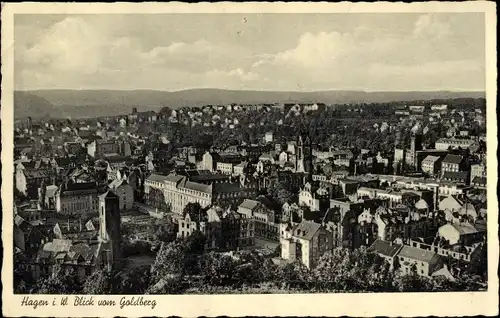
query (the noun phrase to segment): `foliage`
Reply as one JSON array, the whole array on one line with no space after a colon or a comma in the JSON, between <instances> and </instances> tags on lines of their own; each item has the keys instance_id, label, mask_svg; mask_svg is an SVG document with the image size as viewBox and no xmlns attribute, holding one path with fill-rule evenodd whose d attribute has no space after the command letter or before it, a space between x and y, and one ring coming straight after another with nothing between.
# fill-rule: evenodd
<instances>
[{"instance_id":1,"label":"foliage","mask_svg":"<svg viewBox=\"0 0 500 318\"><path fill-rule=\"evenodd\" d=\"M289 190L289 186L284 182L275 182L268 190L268 192L271 197L281 205L285 204L284 203L292 201L295 196L294 193Z\"/></svg>"},{"instance_id":2,"label":"foliage","mask_svg":"<svg viewBox=\"0 0 500 318\"><path fill-rule=\"evenodd\" d=\"M110 294L114 293L113 282L113 273L105 269L100 269L95 271L89 276L87 278L83 286L83 292L86 294Z\"/></svg>"},{"instance_id":3,"label":"foliage","mask_svg":"<svg viewBox=\"0 0 500 318\"><path fill-rule=\"evenodd\" d=\"M53 270L53 274L42 278L37 281L34 286L30 293L51 294L76 294L80 292L82 288L81 284L77 279L77 274L73 268L63 268L56 266Z\"/></svg>"},{"instance_id":4,"label":"foliage","mask_svg":"<svg viewBox=\"0 0 500 318\"><path fill-rule=\"evenodd\" d=\"M198 202L190 202L186 204L183 210L183 217L184 217L189 213L192 218L200 218L202 211L203 210L201 206Z\"/></svg>"}]
</instances>

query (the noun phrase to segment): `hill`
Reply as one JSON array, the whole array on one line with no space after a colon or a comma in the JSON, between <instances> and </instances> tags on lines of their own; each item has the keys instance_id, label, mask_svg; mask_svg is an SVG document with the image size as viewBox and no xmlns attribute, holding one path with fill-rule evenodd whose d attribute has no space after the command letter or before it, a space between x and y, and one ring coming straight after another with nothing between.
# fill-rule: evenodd
<instances>
[{"instance_id":1,"label":"hill","mask_svg":"<svg viewBox=\"0 0 500 318\"><path fill-rule=\"evenodd\" d=\"M17 118L27 117L31 116L33 118L45 118L53 116L58 113L58 109L51 103L44 98L28 92L22 91L14 91L14 117Z\"/></svg>"},{"instance_id":2,"label":"hill","mask_svg":"<svg viewBox=\"0 0 500 318\"><path fill-rule=\"evenodd\" d=\"M279 102L283 103L300 102L322 102L328 104L360 103L402 101L461 98L480 98L485 96L485 92L450 92L446 91L424 92L380 92L346 91L291 92L227 90L215 89L190 89L176 92L145 90L44 90L30 91L24 92L43 98L56 106L60 115L76 117L87 117L91 114L110 115L128 113L136 106L139 111L152 110L158 110L166 106L174 109L186 106L201 106L209 104L221 104L240 103L244 104L261 103L272 103Z\"/></svg>"}]
</instances>

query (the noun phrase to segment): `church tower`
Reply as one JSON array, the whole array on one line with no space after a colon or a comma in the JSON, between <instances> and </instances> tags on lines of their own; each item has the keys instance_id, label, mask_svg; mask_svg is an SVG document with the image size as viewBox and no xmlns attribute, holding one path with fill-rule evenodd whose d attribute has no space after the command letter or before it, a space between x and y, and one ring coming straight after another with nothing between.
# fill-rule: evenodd
<instances>
[{"instance_id":1,"label":"church tower","mask_svg":"<svg viewBox=\"0 0 500 318\"><path fill-rule=\"evenodd\" d=\"M312 151L312 146L310 137L308 135L304 140L301 134L299 137L297 143L296 167L296 172L305 173L310 176L313 172Z\"/></svg>"},{"instance_id":2,"label":"church tower","mask_svg":"<svg viewBox=\"0 0 500 318\"><path fill-rule=\"evenodd\" d=\"M119 205L119 197L111 191L109 191L99 196L99 220L100 224L99 229L99 240L102 244L101 256L103 257L104 263L108 265L108 269L112 267L116 259L120 258L121 238L121 219Z\"/></svg>"}]
</instances>

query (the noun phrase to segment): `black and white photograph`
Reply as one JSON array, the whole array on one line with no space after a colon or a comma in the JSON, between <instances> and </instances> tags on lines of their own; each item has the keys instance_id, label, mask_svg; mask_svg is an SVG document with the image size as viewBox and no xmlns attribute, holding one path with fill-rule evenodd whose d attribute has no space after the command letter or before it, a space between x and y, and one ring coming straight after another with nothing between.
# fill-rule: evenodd
<instances>
[{"instance_id":1,"label":"black and white photograph","mask_svg":"<svg viewBox=\"0 0 500 318\"><path fill-rule=\"evenodd\" d=\"M85 305L91 295L128 295L126 304L154 309L157 295L325 294L487 292L496 287L498 254L491 254L490 244L497 245L498 202L496 196L496 166L496 112L488 98L486 12L423 12L369 12L291 13L255 12L137 13L25 13L12 15L12 105L2 104L2 132L9 120L13 141L11 162L2 159L3 170L10 164L12 187L2 194L4 224L10 228L3 240L12 242L12 292L26 306L38 295L77 295L75 305ZM12 107L12 119L4 116L5 107Z\"/></svg>"}]
</instances>

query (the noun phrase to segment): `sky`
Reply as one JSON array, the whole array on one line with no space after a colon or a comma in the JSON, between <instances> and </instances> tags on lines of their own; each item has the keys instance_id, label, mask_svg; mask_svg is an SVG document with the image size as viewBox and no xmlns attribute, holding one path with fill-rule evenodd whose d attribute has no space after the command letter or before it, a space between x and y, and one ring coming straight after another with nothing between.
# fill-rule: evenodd
<instances>
[{"instance_id":1,"label":"sky","mask_svg":"<svg viewBox=\"0 0 500 318\"><path fill-rule=\"evenodd\" d=\"M245 90L311 91L330 90L399 91L425 90L480 91L485 90L485 22L483 13L330 13L326 14L158 14L16 15L14 22L15 87L20 90L43 89L146 89L172 91L195 88L211 88Z\"/></svg>"}]
</instances>

